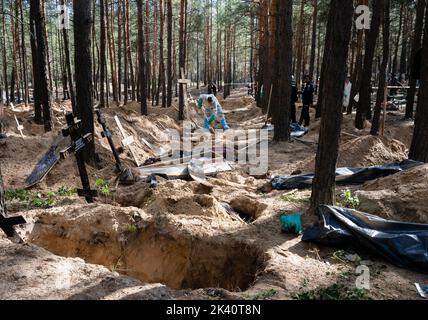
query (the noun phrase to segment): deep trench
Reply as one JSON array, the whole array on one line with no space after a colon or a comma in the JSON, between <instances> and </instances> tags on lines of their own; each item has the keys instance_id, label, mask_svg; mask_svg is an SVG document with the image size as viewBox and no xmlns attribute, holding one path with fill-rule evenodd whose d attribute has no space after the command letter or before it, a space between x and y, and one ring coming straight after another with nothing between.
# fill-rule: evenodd
<instances>
[{"instance_id":1,"label":"deep trench","mask_svg":"<svg viewBox=\"0 0 428 320\"><path fill-rule=\"evenodd\" d=\"M44 248L59 256L81 258L88 263L103 265L111 270L140 280L145 283L161 283L173 289L221 288L234 292L245 291L254 283L257 273L262 267L264 262L262 253L259 248L231 239L217 238L196 238L178 233L173 235L157 229L154 225L140 231L127 240L125 245L119 241L120 237L114 234L100 233L82 237L70 236L65 227L56 223L52 225L41 223L35 225L30 241L35 244Z\"/></svg>"}]
</instances>

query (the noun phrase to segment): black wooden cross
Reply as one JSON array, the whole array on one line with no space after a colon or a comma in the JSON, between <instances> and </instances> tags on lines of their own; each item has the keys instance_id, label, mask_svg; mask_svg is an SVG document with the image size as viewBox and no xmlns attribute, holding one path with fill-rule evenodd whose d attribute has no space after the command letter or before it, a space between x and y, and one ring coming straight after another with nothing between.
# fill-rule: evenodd
<instances>
[{"instance_id":1,"label":"black wooden cross","mask_svg":"<svg viewBox=\"0 0 428 320\"><path fill-rule=\"evenodd\" d=\"M17 234L15 230L14 231L14 226L19 225L26 224L26 220L21 216L10 217L6 217L1 214L0 215L0 229L5 233L8 238L12 238L16 236Z\"/></svg>"},{"instance_id":2,"label":"black wooden cross","mask_svg":"<svg viewBox=\"0 0 428 320\"><path fill-rule=\"evenodd\" d=\"M124 170L122 163L116 148L114 144L112 136L112 132L110 130L107 126L106 120L104 118L101 114L100 110L96 110L95 112L97 116L97 119L103 130L102 135L103 138L107 138L109 144L115 159L116 163L116 168L119 172L123 172Z\"/></svg>"},{"instance_id":3,"label":"black wooden cross","mask_svg":"<svg viewBox=\"0 0 428 320\"><path fill-rule=\"evenodd\" d=\"M64 137L70 136L72 142L71 146L64 150L60 152L61 158L65 159L74 153L75 155L83 189L78 190L78 195L85 198L88 203L93 203L94 199L97 195L97 190L91 190L90 183L86 168L85 161L84 152L88 143L90 143L93 139L92 133L82 135L82 125L81 120L76 120L71 112L66 114L67 127L62 130L62 133Z\"/></svg>"},{"instance_id":4,"label":"black wooden cross","mask_svg":"<svg viewBox=\"0 0 428 320\"><path fill-rule=\"evenodd\" d=\"M6 207L4 193L4 188L3 181L0 170L0 229L5 233L8 238L16 238L22 241L16 232L13 226L24 224L26 224L26 220L21 216L8 217Z\"/></svg>"}]
</instances>

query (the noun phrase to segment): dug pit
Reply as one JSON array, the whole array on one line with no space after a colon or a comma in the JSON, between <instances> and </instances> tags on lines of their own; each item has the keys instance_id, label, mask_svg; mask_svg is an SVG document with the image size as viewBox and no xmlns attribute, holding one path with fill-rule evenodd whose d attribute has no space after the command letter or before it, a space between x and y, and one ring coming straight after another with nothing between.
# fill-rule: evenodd
<instances>
[{"instance_id":1,"label":"dug pit","mask_svg":"<svg viewBox=\"0 0 428 320\"><path fill-rule=\"evenodd\" d=\"M103 265L114 271L136 278L146 283L162 283L173 289L195 289L215 287L237 292L246 290L254 283L258 271L263 267L264 261L262 251L255 246L234 238L233 234L221 232L224 227L212 227L213 220L203 217L195 217L194 221L180 221L170 215L152 216L137 208L122 208L97 204L83 207L73 206L53 209L43 212L33 211L35 224L28 236L29 241L52 252L57 255L67 257L79 257L89 263Z\"/></svg>"}]
</instances>

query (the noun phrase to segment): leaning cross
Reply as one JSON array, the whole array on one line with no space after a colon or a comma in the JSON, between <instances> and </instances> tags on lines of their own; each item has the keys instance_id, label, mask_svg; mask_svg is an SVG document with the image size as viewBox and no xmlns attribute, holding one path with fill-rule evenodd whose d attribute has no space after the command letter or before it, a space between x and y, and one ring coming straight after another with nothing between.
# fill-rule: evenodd
<instances>
[{"instance_id":1,"label":"leaning cross","mask_svg":"<svg viewBox=\"0 0 428 320\"><path fill-rule=\"evenodd\" d=\"M113 141L112 134L112 133L108 127L105 119L101 114L100 110L96 110L95 112L97 116L97 119L103 130L102 135L103 138L107 138L109 144L116 162L116 167L119 172L123 172L124 170L122 163L116 148Z\"/></svg>"},{"instance_id":2,"label":"leaning cross","mask_svg":"<svg viewBox=\"0 0 428 320\"><path fill-rule=\"evenodd\" d=\"M88 143L90 143L93 139L92 132L84 135L81 132L82 128L82 124L80 120L75 119L72 113L66 113L66 121L68 126L62 130L63 137L70 137L72 142L71 146L64 150L60 152L61 158L64 159L69 157L73 152L76 158L83 189L78 190L78 195L85 198L88 203L93 203L94 199L97 195L97 191L91 190L90 183L86 168L85 161L84 152Z\"/></svg>"},{"instance_id":3,"label":"leaning cross","mask_svg":"<svg viewBox=\"0 0 428 320\"><path fill-rule=\"evenodd\" d=\"M136 155L135 151L133 147L133 144L135 141L133 136L127 136L125 131L117 115L114 118L123 138L122 142L121 140L122 145L124 148L128 148L137 166L138 167L142 166L141 165Z\"/></svg>"},{"instance_id":4,"label":"leaning cross","mask_svg":"<svg viewBox=\"0 0 428 320\"><path fill-rule=\"evenodd\" d=\"M20 133L22 138L26 138L25 137L23 133L23 129L24 129L23 125L20 124L15 114L14 117L17 125L17 129Z\"/></svg>"}]
</instances>

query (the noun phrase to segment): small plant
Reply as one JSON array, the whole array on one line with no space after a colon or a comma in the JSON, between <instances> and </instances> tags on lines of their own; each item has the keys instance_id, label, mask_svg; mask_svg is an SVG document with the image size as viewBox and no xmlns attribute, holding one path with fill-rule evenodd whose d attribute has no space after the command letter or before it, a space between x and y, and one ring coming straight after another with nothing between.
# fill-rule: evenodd
<instances>
[{"instance_id":1,"label":"small plant","mask_svg":"<svg viewBox=\"0 0 428 320\"><path fill-rule=\"evenodd\" d=\"M110 188L108 182L100 178L98 178L95 183L96 188L100 194L101 194L106 197L111 195L111 193L112 193Z\"/></svg>"},{"instance_id":2,"label":"small plant","mask_svg":"<svg viewBox=\"0 0 428 320\"><path fill-rule=\"evenodd\" d=\"M358 209L360 205L360 201L357 195L354 195L351 190L347 189L345 191L344 189L340 195L340 200L335 204L339 207L351 209Z\"/></svg>"},{"instance_id":3,"label":"small plant","mask_svg":"<svg viewBox=\"0 0 428 320\"><path fill-rule=\"evenodd\" d=\"M16 200L21 202L28 201L30 197L30 192L24 189L10 189L5 191L5 200L7 201L11 201Z\"/></svg>"},{"instance_id":4,"label":"small plant","mask_svg":"<svg viewBox=\"0 0 428 320\"><path fill-rule=\"evenodd\" d=\"M127 225L127 232L131 234L136 234L138 232L138 228L136 224L131 224Z\"/></svg>"},{"instance_id":5,"label":"small plant","mask_svg":"<svg viewBox=\"0 0 428 320\"><path fill-rule=\"evenodd\" d=\"M367 294L366 290L357 288L351 289L346 285L341 283L337 283L325 288L319 288L303 292L295 296L296 299L301 300L363 300L367 299Z\"/></svg>"},{"instance_id":6,"label":"small plant","mask_svg":"<svg viewBox=\"0 0 428 320\"><path fill-rule=\"evenodd\" d=\"M77 190L78 189L69 187L63 186L59 188L57 194L62 197L67 197L75 195L77 192Z\"/></svg>"},{"instance_id":7,"label":"small plant","mask_svg":"<svg viewBox=\"0 0 428 320\"><path fill-rule=\"evenodd\" d=\"M55 205L56 201L55 197L55 193L51 192L50 191L47 195L47 197L43 197L43 195L39 193L29 202L30 207L39 208L49 208Z\"/></svg>"}]
</instances>

